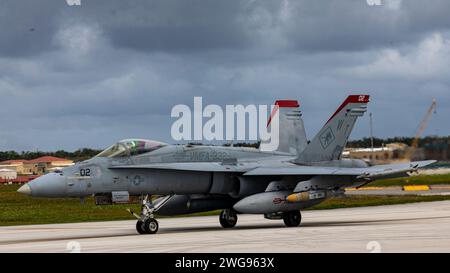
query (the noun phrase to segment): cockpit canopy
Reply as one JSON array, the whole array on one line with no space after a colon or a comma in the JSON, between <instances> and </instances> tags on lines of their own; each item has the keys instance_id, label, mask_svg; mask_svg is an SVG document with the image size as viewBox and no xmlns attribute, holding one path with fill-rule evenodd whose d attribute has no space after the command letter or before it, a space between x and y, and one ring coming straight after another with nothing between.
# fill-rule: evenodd
<instances>
[{"instance_id":1,"label":"cockpit canopy","mask_svg":"<svg viewBox=\"0 0 450 273\"><path fill-rule=\"evenodd\" d=\"M127 140L122 140L115 144L109 147L97 155L97 157L103 157L116 158L121 157L132 156L150 152L168 145L165 143L150 140L140 139L125 139Z\"/></svg>"}]
</instances>

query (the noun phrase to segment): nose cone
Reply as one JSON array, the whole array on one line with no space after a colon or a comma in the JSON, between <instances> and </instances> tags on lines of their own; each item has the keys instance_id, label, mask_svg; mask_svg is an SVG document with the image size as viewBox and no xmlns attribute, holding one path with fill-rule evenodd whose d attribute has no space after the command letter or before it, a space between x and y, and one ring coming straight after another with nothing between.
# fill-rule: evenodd
<instances>
[{"instance_id":1,"label":"nose cone","mask_svg":"<svg viewBox=\"0 0 450 273\"><path fill-rule=\"evenodd\" d=\"M22 186L16 191L22 194L29 195L31 195L31 189L29 185L27 184L26 184Z\"/></svg>"},{"instance_id":2,"label":"nose cone","mask_svg":"<svg viewBox=\"0 0 450 273\"><path fill-rule=\"evenodd\" d=\"M30 195L34 197L61 197L65 196L66 192L66 178L58 173L50 173L33 180L19 189L18 192L23 193Z\"/></svg>"}]
</instances>

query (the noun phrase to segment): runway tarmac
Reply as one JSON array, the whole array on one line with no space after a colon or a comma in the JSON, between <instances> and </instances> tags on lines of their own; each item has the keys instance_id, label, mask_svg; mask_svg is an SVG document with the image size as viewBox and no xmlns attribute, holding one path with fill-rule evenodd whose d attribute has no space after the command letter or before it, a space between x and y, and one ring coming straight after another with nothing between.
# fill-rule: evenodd
<instances>
[{"instance_id":1,"label":"runway tarmac","mask_svg":"<svg viewBox=\"0 0 450 273\"><path fill-rule=\"evenodd\" d=\"M303 212L303 221L300 228L286 228L282 221L265 219L258 215L239 215L239 221L236 228L229 230L222 229L218 222L218 217L197 217L160 219L160 232L155 235L137 235L135 228L135 221L122 221L87 223L42 225L6 227L0 227L0 252L147 252L298 252L416 252L450 252L450 201L387 206L343 209Z\"/></svg>"}]
</instances>

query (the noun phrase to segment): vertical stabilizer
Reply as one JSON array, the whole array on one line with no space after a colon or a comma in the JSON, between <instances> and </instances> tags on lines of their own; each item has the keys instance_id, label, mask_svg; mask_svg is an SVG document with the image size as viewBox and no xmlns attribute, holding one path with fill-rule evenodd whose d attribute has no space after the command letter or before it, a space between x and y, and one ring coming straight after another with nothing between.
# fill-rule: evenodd
<instances>
[{"instance_id":1,"label":"vertical stabilizer","mask_svg":"<svg viewBox=\"0 0 450 273\"><path fill-rule=\"evenodd\" d=\"M275 103L275 107L272 112L267 125L269 127L273 118L277 115L279 115L279 145L277 151L286 153L297 154L305 149L307 144L307 139L301 112L300 110L300 106L297 100L277 100Z\"/></svg>"},{"instance_id":2,"label":"vertical stabilizer","mask_svg":"<svg viewBox=\"0 0 450 273\"><path fill-rule=\"evenodd\" d=\"M300 164L305 163L326 161L337 160L341 159L342 153L345 147L358 117L363 116L366 111L370 96L368 95L350 95L344 102L315 137L299 155L295 162Z\"/></svg>"}]
</instances>

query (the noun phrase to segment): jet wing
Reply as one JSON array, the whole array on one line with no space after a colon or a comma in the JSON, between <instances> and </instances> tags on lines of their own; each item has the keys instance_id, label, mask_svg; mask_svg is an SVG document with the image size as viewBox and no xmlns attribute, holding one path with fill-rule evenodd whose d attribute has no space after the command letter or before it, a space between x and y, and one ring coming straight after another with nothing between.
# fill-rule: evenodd
<instances>
[{"instance_id":1,"label":"jet wing","mask_svg":"<svg viewBox=\"0 0 450 273\"><path fill-rule=\"evenodd\" d=\"M362 179L377 179L387 177L394 177L415 171L419 168L435 163L437 161L420 161L416 162L397 164L381 165L364 168L349 168L331 167L309 166L299 166L293 164L290 166L274 168L276 167L258 167L243 174L246 176L283 176L290 175L294 176L299 175L311 175L334 176L355 176Z\"/></svg>"},{"instance_id":2,"label":"jet wing","mask_svg":"<svg viewBox=\"0 0 450 273\"><path fill-rule=\"evenodd\" d=\"M248 164L230 165L226 165L222 163L214 162L184 162L182 163L158 163L154 164L134 165L119 165L108 167L111 169L143 169L166 170L193 171L200 172L238 172L243 173L251 169L256 167Z\"/></svg>"},{"instance_id":3,"label":"jet wing","mask_svg":"<svg viewBox=\"0 0 450 273\"><path fill-rule=\"evenodd\" d=\"M402 177L408 174L408 173L417 171L418 169L432 164L436 162L435 160L430 160L428 161L421 161L405 163L397 164L379 165L368 168L367 167L368 171L358 176L358 178L370 179L371 181L372 179L391 178Z\"/></svg>"}]
</instances>

